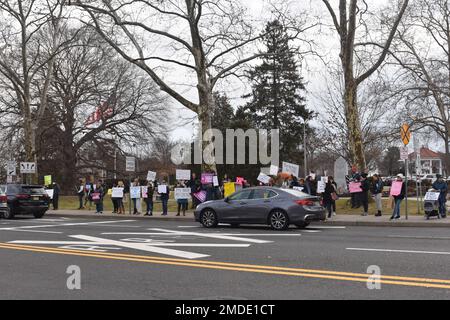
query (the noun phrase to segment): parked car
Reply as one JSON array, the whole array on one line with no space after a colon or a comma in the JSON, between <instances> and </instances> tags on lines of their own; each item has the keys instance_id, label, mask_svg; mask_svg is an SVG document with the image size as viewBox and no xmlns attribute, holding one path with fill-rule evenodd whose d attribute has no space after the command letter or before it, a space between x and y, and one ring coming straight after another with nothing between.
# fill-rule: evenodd
<instances>
[{"instance_id":1,"label":"parked car","mask_svg":"<svg viewBox=\"0 0 450 320\"><path fill-rule=\"evenodd\" d=\"M1 189L3 190L7 197L7 210L3 213L3 217L7 219L13 219L15 215L32 215L38 219L43 217L48 209L50 200L49 197L45 191L44 187L35 185L8 184L0 186Z\"/></svg>"},{"instance_id":2,"label":"parked car","mask_svg":"<svg viewBox=\"0 0 450 320\"><path fill-rule=\"evenodd\" d=\"M321 204L319 198L304 193L296 190L288 189L282 189L270 187L255 187L241 190L222 200L210 201L199 205L195 211L195 220L207 228L214 228L220 223L226 223L236 227L242 224L258 224L269 225L275 230L284 230L288 229L289 225L293 224L300 228L305 228L313 221L324 221L326 218L326 210Z\"/></svg>"},{"instance_id":3,"label":"parked car","mask_svg":"<svg viewBox=\"0 0 450 320\"><path fill-rule=\"evenodd\" d=\"M4 213L8 210L7 201L7 197L5 193L5 190L0 187L0 217L4 215Z\"/></svg>"}]
</instances>

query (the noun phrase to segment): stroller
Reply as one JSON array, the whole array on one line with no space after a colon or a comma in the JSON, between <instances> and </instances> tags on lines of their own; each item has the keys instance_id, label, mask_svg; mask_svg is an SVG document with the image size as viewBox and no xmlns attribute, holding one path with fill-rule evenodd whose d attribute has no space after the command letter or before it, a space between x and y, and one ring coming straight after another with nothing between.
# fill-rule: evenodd
<instances>
[{"instance_id":1,"label":"stroller","mask_svg":"<svg viewBox=\"0 0 450 320\"><path fill-rule=\"evenodd\" d=\"M441 218L439 211L439 202L440 192L436 190L432 189L430 189L426 194L424 201L424 209L426 217L427 221L428 220L432 217L436 217Z\"/></svg>"}]
</instances>

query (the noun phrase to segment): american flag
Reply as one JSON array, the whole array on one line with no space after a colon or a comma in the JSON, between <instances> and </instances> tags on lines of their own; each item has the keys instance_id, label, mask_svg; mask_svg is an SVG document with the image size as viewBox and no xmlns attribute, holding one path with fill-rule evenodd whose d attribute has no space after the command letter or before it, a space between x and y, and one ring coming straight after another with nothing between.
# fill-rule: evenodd
<instances>
[{"instance_id":1,"label":"american flag","mask_svg":"<svg viewBox=\"0 0 450 320\"><path fill-rule=\"evenodd\" d=\"M107 119L113 116L114 110L114 106L116 102L116 98L114 93L103 104L97 107L95 111L91 114L85 122L85 127L92 125L101 121L105 119Z\"/></svg>"}]
</instances>

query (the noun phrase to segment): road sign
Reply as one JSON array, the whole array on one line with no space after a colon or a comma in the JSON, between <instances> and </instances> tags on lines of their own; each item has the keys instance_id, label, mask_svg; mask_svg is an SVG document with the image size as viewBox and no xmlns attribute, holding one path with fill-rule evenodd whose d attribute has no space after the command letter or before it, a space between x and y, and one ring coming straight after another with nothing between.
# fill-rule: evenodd
<instances>
[{"instance_id":1,"label":"road sign","mask_svg":"<svg viewBox=\"0 0 450 320\"><path fill-rule=\"evenodd\" d=\"M20 163L20 173L23 174L35 174L36 172L36 163L32 162L24 162Z\"/></svg>"},{"instance_id":2,"label":"road sign","mask_svg":"<svg viewBox=\"0 0 450 320\"><path fill-rule=\"evenodd\" d=\"M16 168L16 163L12 161L9 161L7 164L7 175L10 176L15 176L17 175Z\"/></svg>"},{"instance_id":3,"label":"road sign","mask_svg":"<svg viewBox=\"0 0 450 320\"><path fill-rule=\"evenodd\" d=\"M135 164L135 158L133 157L126 157L126 171L129 172L135 172L136 167Z\"/></svg>"},{"instance_id":4,"label":"road sign","mask_svg":"<svg viewBox=\"0 0 450 320\"><path fill-rule=\"evenodd\" d=\"M400 160L404 161L407 160L408 160L409 156L409 150L407 146L403 147L401 147L400 150Z\"/></svg>"},{"instance_id":5,"label":"road sign","mask_svg":"<svg viewBox=\"0 0 450 320\"><path fill-rule=\"evenodd\" d=\"M404 145L406 146L410 143L411 137L411 133L409 124L404 123L401 129L401 138Z\"/></svg>"}]
</instances>

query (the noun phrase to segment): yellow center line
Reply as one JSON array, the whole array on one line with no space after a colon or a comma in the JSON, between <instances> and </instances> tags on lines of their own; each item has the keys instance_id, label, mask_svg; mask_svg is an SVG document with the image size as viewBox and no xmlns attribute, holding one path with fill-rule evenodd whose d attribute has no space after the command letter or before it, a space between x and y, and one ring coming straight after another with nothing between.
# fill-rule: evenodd
<instances>
[{"instance_id":1,"label":"yellow center line","mask_svg":"<svg viewBox=\"0 0 450 320\"><path fill-rule=\"evenodd\" d=\"M310 278L334 280L358 282L369 282L370 274L355 274L343 272L289 268L265 266L227 263L206 261L175 259L145 256L109 253L93 253L84 251L60 249L47 247L24 246L0 243L0 248L24 251L80 256L114 260L140 262L155 264L182 266L209 269L236 271L267 274L292 276ZM450 280L428 279L388 276L380 276L379 283L383 284L418 287L446 289L450 289Z\"/></svg>"}]
</instances>

